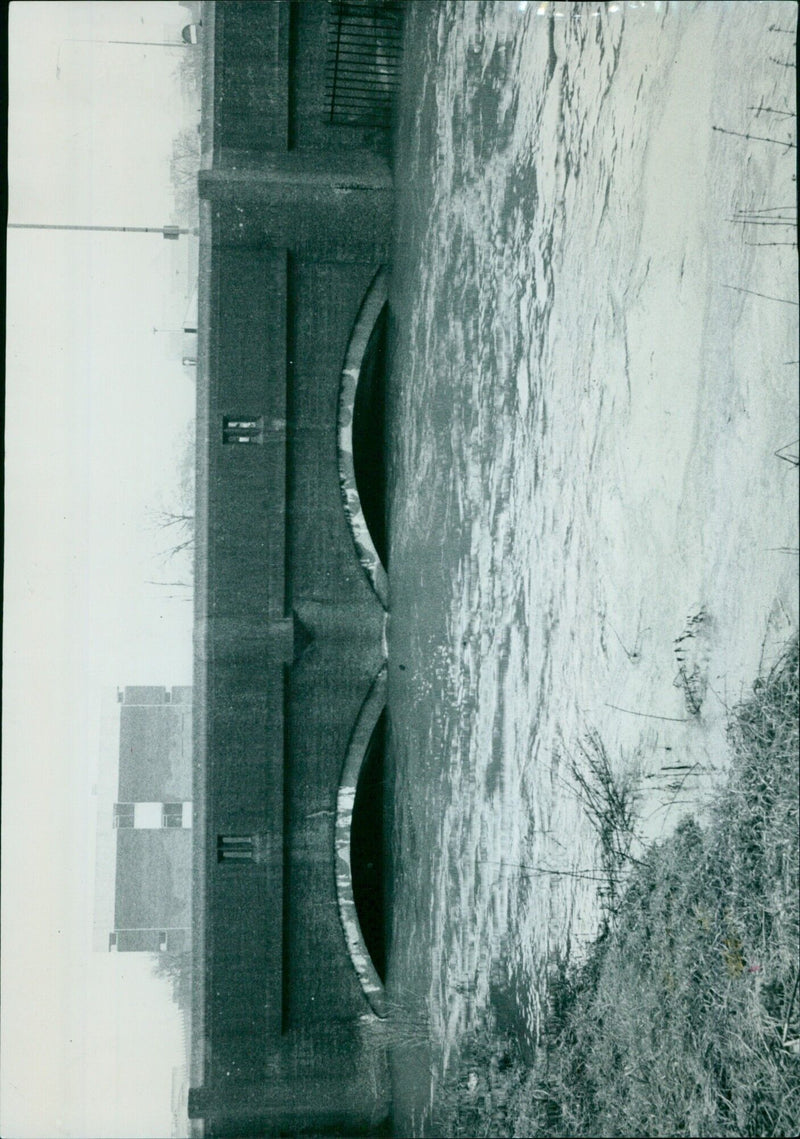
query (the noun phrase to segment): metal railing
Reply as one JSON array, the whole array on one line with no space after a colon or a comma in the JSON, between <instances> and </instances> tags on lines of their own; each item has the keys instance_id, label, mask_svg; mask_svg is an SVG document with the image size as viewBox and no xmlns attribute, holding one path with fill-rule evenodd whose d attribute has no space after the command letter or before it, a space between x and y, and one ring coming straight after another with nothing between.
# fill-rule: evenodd
<instances>
[{"instance_id":1,"label":"metal railing","mask_svg":"<svg viewBox=\"0 0 800 1139\"><path fill-rule=\"evenodd\" d=\"M402 0L329 0L328 42L325 79L326 119L329 123L361 126L386 127L390 126L393 98L399 86L402 40Z\"/></svg>"}]
</instances>

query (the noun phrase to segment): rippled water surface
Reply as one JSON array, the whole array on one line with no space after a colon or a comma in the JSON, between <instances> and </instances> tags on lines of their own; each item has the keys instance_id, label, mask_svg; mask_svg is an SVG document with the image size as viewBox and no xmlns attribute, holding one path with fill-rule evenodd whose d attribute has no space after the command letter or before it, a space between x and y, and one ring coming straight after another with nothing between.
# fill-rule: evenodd
<instances>
[{"instance_id":1,"label":"rippled water surface","mask_svg":"<svg viewBox=\"0 0 800 1139\"><path fill-rule=\"evenodd\" d=\"M596 844L568 772L586 732L597 732L615 765L640 767L642 837L656 838L703 795L725 764L725 713L797 622L797 471L773 453L797 438L795 250L796 228L750 224L793 216L795 151L778 143L795 138L792 4L513 4L409 4L396 160L398 207L389 406L390 746L396 769L397 878L389 983L390 997L419 1028L421 1067L400 1064L397 1099L400 1133L424 1130L429 1095L455 1046L490 1000L499 967L513 974L521 1026L535 1039L542 963L556 947L580 947L597 929ZM674 682L681 666L695 678L699 712ZM665 767L696 765L679 792Z\"/></svg>"}]
</instances>

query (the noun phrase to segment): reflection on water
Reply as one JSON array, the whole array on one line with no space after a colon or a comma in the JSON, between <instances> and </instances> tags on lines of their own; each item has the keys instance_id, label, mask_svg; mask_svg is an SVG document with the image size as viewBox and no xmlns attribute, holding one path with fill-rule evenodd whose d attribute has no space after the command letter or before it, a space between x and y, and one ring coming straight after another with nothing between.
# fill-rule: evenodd
<instances>
[{"instance_id":1,"label":"reflection on water","mask_svg":"<svg viewBox=\"0 0 800 1139\"><path fill-rule=\"evenodd\" d=\"M798 619L792 564L772 548L795 546L797 481L771 455L797 423L797 404L783 362L795 358L796 306L755 300L740 288L796 299L791 248L756 248L751 231L726 221L738 210L758 210L792 200L793 151L713 131L714 126L787 137L795 121L752 108L794 109L788 69L770 61L791 49L774 27L794 27L792 5L549 5L510 3L409 5L396 162L398 205L388 392L390 616L389 746L397 772L395 913L388 982L392 1000L420 1012L420 1034L435 1041L397 1097L400 1124L424 1129L429 1060L435 1074L489 1000L499 961L513 973L521 1023L533 1039L537 1031L542 960L557 946L579 946L596 931L595 842L568 778L568 761L587 731L597 731L615 763L636 761L641 768L643 833L654 838L700 795L724 763L725 708ZM690 666L704 696L699 709L689 709L680 670ZM676 804L673 764L693 766Z\"/></svg>"}]
</instances>

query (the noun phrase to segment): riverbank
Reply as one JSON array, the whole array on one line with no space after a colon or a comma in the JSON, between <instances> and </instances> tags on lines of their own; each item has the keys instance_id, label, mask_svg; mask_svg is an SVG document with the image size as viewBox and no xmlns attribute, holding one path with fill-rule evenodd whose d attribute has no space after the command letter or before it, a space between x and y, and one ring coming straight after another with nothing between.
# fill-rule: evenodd
<instances>
[{"instance_id":1,"label":"riverbank","mask_svg":"<svg viewBox=\"0 0 800 1139\"><path fill-rule=\"evenodd\" d=\"M728 780L711 802L708 825L688 816L668 840L654 845L631 867L626 888L589 953L579 966L565 957L550 966L546 1023L533 1055L526 1055L511 1025L500 1031L493 1015L464 1044L449 1081L440 1091L436 1133L449 1136L790 1135L800 1132L800 993L800 849L798 642L794 639L770 674L757 680L749 699L735 709L729 725L731 764Z\"/></svg>"}]
</instances>

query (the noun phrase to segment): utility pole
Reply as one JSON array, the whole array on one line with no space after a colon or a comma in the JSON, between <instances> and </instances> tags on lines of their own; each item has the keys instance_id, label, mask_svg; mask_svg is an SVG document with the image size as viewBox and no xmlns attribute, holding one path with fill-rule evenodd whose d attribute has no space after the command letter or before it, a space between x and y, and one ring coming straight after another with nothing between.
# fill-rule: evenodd
<instances>
[{"instance_id":1,"label":"utility pole","mask_svg":"<svg viewBox=\"0 0 800 1139\"><path fill-rule=\"evenodd\" d=\"M178 48L186 47L186 41L154 41L120 40L113 39L103 40L88 38L65 37L61 42L77 42L101 44L119 44L149 46L160 46Z\"/></svg>"},{"instance_id":2,"label":"utility pole","mask_svg":"<svg viewBox=\"0 0 800 1139\"><path fill-rule=\"evenodd\" d=\"M196 230L170 225L159 227L110 226L92 225L74 225L30 223L8 223L6 228L14 228L44 230L112 232L149 233L161 233L165 239L177 240L179 236L197 232Z\"/></svg>"}]
</instances>

